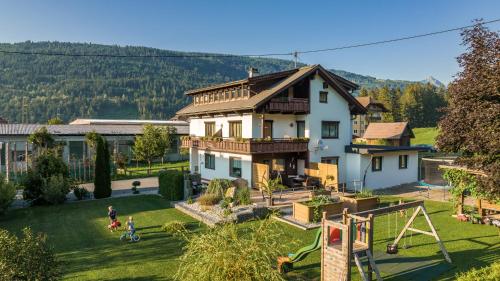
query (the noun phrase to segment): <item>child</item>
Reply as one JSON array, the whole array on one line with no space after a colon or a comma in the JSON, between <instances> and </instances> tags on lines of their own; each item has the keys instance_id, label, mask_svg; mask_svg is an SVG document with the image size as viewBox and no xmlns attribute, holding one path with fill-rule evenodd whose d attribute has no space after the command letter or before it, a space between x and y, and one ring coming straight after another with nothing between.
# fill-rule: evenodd
<instances>
[{"instance_id":1,"label":"child","mask_svg":"<svg viewBox=\"0 0 500 281\"><path fill-rule=\"evenodd\" d=\"M131 217L130 215L127 222L127 229L128 229L131 241L133 241L132 237L133 237L136 231L135 229L135 225L133 219L132 215Z\"/></svg>"},{"instance_id":2,"label":"child","mask_svg":"<svg viewBox=\"0 0 500 281\"><path fill-rule=\"evenodd\" d=\"M108 209L108 215L110 222L110 223L108 226L108 227L111 231L112 232L117 229L118 225L117 218L117 214L116 210L113 209L113 206L109 206Z\"/></svg>"}]
</instances>

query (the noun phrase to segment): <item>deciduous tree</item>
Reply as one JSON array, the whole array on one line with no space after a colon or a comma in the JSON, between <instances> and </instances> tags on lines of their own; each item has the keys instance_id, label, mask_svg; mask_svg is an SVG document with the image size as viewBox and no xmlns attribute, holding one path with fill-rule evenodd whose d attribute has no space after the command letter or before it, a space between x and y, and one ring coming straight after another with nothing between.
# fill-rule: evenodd
<instances>
[{"instance_id":1,"label":"deciduous tree","mask_svg":"<svg viewBox=\"0 0 500 281\"><path fill-rule=\"evenodd\" d=\"M148 162L148 176L151 170L151 165L153 160L164 156L166 152L170 149L173 141L173 136L175 133L175 128L169 127L162 127L150 125L145 125L143 129L143 134L136 137L134 148L134 153L137 160L144 161Z\"/></svg>"}]
</instances>

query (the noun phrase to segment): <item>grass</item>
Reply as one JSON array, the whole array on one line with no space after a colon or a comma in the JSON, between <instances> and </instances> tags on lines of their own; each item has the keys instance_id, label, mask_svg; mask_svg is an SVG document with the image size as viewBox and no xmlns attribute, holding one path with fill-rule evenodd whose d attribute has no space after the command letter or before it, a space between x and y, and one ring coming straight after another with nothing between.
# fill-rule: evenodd
<instances>
[{"instance_id":1,"label":"grass","mask_svg":"<svg viewBox=\"0 0 500 281\"><path fill-rule=\"evenodd\" d=\"M415 135L415 139L411 139L411 144L413 145L422 144L435 145L436 138L438 133L438 129L435 127L430 127L426 128L416 128L412 129Z\"/></svg>"},{"instance_id":2,"label":"grass","mask_svg":"<svg viewBox=\"0 0 500 281\"><path fill-rule=\"evenodd\" d=\"M152 176L158 176L159 169L174 169L183 170L181 169L188 170L189 168L189 161L181 161L179 162L171 162L162 164L160 163L156 163L152 164L152 170L150 175L148 175L147 170L148 166L143 164L136 165L132 164L127 167L127 175L121 174L115 175L113 180L120 180L129 179L142 178Z\"/></svg>"},{"instance_id":3,"label":"grass","mask_svg":"<svg viewBox=\"0 0 500 281\"><path fill-rule=\"evenodd\" d=\"M157 196L142 195L130 197L78 202L55 206L43 206L14 210L0 220L0 227L19 233L24 226L30 226L36 231L46 232L60 259L64 261L64 276L66 280L170 280L176 269L177 259L182 253L183 242L161 230L163 224L174 221L184 222L194 231L204 231L205 227L189 217L170 207L167 201ZM455 268L433 280L452 280L457 271L464 271L470 268L487 265L500 258L500 239L496 227L458 222L450 217L452 213L451 204L427 201L426 207L454 263ZM119 242L120 232L111 233L106 229L107 221L107 207L111 203L118 211L119 219L123 222L128 215L134 215L138 232L142 238L138 243ZM438 247L431 237L414 234L412 240L412 247L399 252L406 257L402 261L414 261L430 259L443 259ZM320 252L317 251L295 266L295 270L288 274L289 280L319 280L320 272ZM282 240L287 246L287 252L294 252L299 248L312 242L316 230L305 231L283 224L284 235ZM386 244L394 238L394 228L387 229L388 216L376 217L374 251L384 251ZM428 231L423 217L419 217L414 226ZM408 280L408 278L391 277L383 280ZM398 201L393 197L385 197L383 201ZM402 229L403 219L398 217L398 225ZM359 280L354 266L353 270L354 280ZM392 214L390 225L394 226L395 218ZM240 225L244 227L256 222L248 222Z\"/></svg>"}]
</instances>

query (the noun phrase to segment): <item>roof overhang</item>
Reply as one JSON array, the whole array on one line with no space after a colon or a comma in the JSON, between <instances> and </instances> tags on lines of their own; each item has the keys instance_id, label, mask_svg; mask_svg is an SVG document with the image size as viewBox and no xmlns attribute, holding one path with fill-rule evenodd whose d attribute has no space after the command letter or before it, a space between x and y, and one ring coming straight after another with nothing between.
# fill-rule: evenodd
<instances>
[{"instance_id":1,"label":"roof overhang","mask_svg":"<svg viewBox=\"0 0 500 281\"><path fill-rule=\"evenodd\" d=\"M403 151L407 151L422 152L430 150L427 148L412 146L392 146L372 145L351 144L345 147L345 153L364 154L375 154L395 152Z\"/></svg>"}]
</instances>

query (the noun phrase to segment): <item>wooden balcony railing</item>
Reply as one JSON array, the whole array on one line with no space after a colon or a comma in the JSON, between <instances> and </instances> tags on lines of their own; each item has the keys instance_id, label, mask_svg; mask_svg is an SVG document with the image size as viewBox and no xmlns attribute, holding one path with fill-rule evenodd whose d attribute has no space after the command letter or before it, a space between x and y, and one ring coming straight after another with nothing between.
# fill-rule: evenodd
<instances>
[{"instance_id":1,"label":"wooden balcony railing","mask_svg":"<svg viewBox=\"0 0 500 281\"><path fill-rule=\"evenodd\" d=\"M309 113L310 109L309 100L304 98L293 98L289 99L271 99L265 106L265 111L271 113L305 113Z\"/></svg>"},{"instance_id":2,"label":"wooden balcony railing","mask_svg":"<svg viewBox=\"0 0 500 281\"><path fill-rule=\"evenodd\" d=\"M308 152L308 139L278 139L262 140L250 139L240 140L230 139L208 140L203 140L199 138L190 137L192 138L186 138L182 140L182 148L196 148L206 150L249 154L270 153L304 152Z\"/></svg>"}]
</instances>

